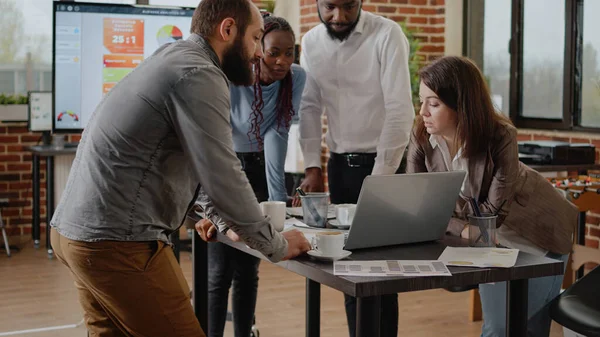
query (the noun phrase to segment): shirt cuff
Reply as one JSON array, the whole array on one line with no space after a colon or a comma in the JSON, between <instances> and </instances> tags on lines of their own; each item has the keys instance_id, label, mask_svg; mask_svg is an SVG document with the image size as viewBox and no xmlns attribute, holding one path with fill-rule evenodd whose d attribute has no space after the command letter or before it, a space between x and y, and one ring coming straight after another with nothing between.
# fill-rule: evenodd
<instances>
[{"instance_id":1,"label":"shirt cuff","mask_svg":"<svg viewBox=\"0 0 600 337\"><path fill-rule=\"evenodd\" d=\"M321 168L321 139L313 138L311 139L301 139L300 142L302 153L303 153L305 169L313 167L317 167Z\"/></svg>"}]
</instances>

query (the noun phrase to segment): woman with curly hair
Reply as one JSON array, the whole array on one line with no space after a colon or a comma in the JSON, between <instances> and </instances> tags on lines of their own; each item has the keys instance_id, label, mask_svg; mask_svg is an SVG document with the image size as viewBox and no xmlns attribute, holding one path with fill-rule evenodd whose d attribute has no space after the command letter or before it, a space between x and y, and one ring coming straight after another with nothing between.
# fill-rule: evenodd
<instances>
[{"instance_id":1,"label":"woman with curly hair","mask_svg":"<svg viewBox=\"0 0 600 337\"><path fill-rule=\"evenodd\" d=\"M306 75L301 67L293 63L295 58L295 35L289 23L281 17L267 16L264 20L264 32L262 40L264 57L255 65L256 80L253 86L243 87L231 85L231 120L234 148L259 202L268 200L275 201L287 201L284 172L289 130L292 118L298 112ZM226 319L229 289L232 285L232 309L234 333L236 337L249 337L251 332L257 296L259 259L218 242L210 242L209 247L209 322L208 337L222 337Z\"/></svg>"}]
</instances>

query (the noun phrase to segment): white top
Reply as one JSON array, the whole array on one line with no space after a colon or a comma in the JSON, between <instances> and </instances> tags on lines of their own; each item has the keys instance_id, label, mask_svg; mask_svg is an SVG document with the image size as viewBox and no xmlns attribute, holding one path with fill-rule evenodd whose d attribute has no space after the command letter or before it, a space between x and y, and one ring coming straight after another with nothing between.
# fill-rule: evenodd
<instances>
[{"instance_id":1,"label":"white top","mask_svg":"<svg viewBox=\"0 0 600 337\"><path fill-rule=\"evenodd\" d=\"M457 152L454 158L450 161L450 152L448 146L446 142L442 137L435 135L431 135L429 139L431 145L434 150L438 146L439 146L443 157L446 168L449 171L457 171L461 170L466 171L466 174L461 187L461 194L466 197L471 197L478 198L478 196L470 196L470 191L466 187L468 180L469 173L468 170L468 159L462 157L463 148L461 147Z\"/></svg>"},{"instance_id":2,"label":"white top","mask_svg":"<svg viewBox=\"0 0 600 337\"><path fill-rule=\"evenodd\" d=\"M538 256L544 256L549 252L534 244L507 226L500 226L496 232L496 239L499 244L506 247L516 249ZM446 141L441 137L432 134L429 139L431 145L434 149L439 145L447 170L451 171L462 170L467 171L467 174L461 188L461 192L464 196L469 197L467 188L468 176L468 160L462 157L463 148L461 147L454 158L450 162L450 153Z\"/></svg>"},{"instance_id":3,"label":"white top","mask_svg":"<svg viewBox=\"0 0 600 337\"><path fill-rule=\"evenodd\" d=\"M402 156L407 145L415 114L412 103L408 63L409 43L400 26L391 20L361 10L360 19L355 29L345 41L334 40L328 34L324 25L320 24L306 33L302 40L301 64L307 72L307 79L299 113L300 142L305 162L305 168L321 166L321 141L322 135L321 116L324 110L327 117L328 129L325 137L330 151L337 153L377 153L373 174L393 174L399 166Z\"/></svg>"}]
</instances>

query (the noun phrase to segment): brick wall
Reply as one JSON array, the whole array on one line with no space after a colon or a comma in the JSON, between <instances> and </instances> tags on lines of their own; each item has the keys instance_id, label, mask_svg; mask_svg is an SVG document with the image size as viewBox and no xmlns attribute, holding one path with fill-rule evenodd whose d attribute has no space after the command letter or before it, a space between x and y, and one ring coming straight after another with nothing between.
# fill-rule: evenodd
<instances>
[{"instance_id":1,"label":"brick wall","mask_svg":"<svg viewBox=\"0 0 600 337\"><path fill-rule=\"evenodd\" d=\"M32 213L32 166L31 153L26 151L24 146L41 144L41 133L34 133L28 132L26 123L0 123L0 199L8 199L9 205L1 209L2 216L7 228L8 235L23 235L31 233ZM42 233L44 232L46 217L46 191L45 187L46 175L46 165L42 159L40 166L40 175L41 179L40 194L41 199L40 204ZM68 142L74 142L79 140L80 135L68 135Z\"/></svg>"}]
</instances>

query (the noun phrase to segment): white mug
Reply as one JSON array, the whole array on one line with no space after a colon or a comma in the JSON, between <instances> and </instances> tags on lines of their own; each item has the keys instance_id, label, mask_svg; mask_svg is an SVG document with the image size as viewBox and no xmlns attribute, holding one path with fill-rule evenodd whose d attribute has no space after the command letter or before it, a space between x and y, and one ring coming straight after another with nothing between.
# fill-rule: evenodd
<instances>
[{"instance_id":1,"label":"white mug","mask_svg":"<svg viewBox=\"0 0 600 337\"><path fill-rule=\"evenodd\" d=\"M338 204L340 205L336 205L336 218L340 226L348 227L351 226L354 216L356 209L356 205L354 204Z\"/></svg>"},{"instance_id":2,"label":"white mug","mask_svg":"<svg viewBox=\"0 0 600 337\"><path fill-rule=\"evenodd\" d=\"M286 216L286 203L281 201L265 201L260 203L263 215L270 216L271 220L270 222L274 229L279 232L282 232L284 228L284 224Z\"/></svg>"},{"instance_id":3,"label":"white mug","mask_svg":"<svg viewBox=\"0 0 600 337\"><path fill-rule=\"evenodd\" d=\"M314 249L320 252L325 256L338 256L342 253L344 246L345 237L344 233L337 231L332 232L326 231L328 232L319 232L313 237L312 242L313 249Z\"/></svg>"}]
</instances>

